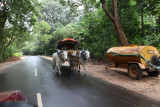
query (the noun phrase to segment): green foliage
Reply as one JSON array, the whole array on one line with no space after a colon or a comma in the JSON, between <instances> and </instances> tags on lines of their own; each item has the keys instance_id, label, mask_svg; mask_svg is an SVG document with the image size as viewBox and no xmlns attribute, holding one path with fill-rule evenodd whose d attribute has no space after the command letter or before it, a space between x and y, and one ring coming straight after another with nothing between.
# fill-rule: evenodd
<instances>
[{"instance_id":1,"label":"green foliage","mask_svg":"<svg viewBox=\"0 0 160 107\"><path fill-rule=\"evenodd\" d=\"M46 49L48 45L49 41L52 37L53 36L49 33L50 29L50 26L47 22L43 21L41 22L37 22L34 27L33 32L34 30L33 35L33 36L32 40L31 40L27 42L26 41L23 47L23 50L24 54L28 54L26 55L31 54L36 55L43 54L47 54L46 51L47 51Z\"/></svg>"},{"instance_id":2,"label":"green foliage","mask_svg":"<svg viewBox=\"0 0 160 107\"><path fill-rule=\"evenodd\" d=\"M56 30L57 27L63 26L68 24L72 21L74 20L72 12L71 13L68 9L68 7L60 5L57 1L48 0L47 2L42 2L42 7L43 7L41 11L42 15L43 16L39 19L41 20L45 20L45 22L47 22L51 27L51 31L52 33L55 29Z\"/></svg>"},{"instance_id":3,"label":"green foliage","mask_svg":"<svg viewBox=\"0 0 160 107\"><path fill-rule=\"evenodd\" d=\"M58 40L60 40L66 38L73 38L79 35L79 33L80 33L84 30L82 26L78 24L71 24L73 23L69 24L68 25L57 28L56 31L53 32L53 37L57 39Z\"/></svg>"},{"instance_id":4,"label":"green foliage","mask_svg":"<svg viewBox=\"0 0 160 107\"><path fill-rule=\"evenodd\" d=\"M160 5L158 0L140 0L142 1L136 0L136 4L133 4L137 7L135 9L137 12L137 19L141 20L140 19L142 7L144 12L144 14L143 12L144 16L144 27L143 25L144 30L144 34L142 37L141 32L140 30L139 30L137 34L138 34L140 35L135 35L133 40L130 42L135 43L136 43L140 45L152 45L158 48L160 48L160 46L158 42L160 38L159 36L160 34L159 32L160 30L159 24L160 25L158 22L160 15L159 16L160 10ZM140 29L140 26L139 27L135 27Z\"/></svg>"},{"instance_id":5,"label":"green foliage","mask_svg":"<svg viewBox=\"0 0 160 107\"><path fill-rule=\"evenodd\" d=\"M50 25L46 22L44 21L40 21L42 22L37 22L34 27L33 32L34 30L34 34L40 34L38 35L42 34L49 33L50 29Z\"/></svg>"},{"instance_id":6,"label":"green foliage","mask_svg":"<svg viewBox=\"0 0 160 107\"><path fill-rule=\"evenodd\" d=\"M135 37L140 36L141 32L140 34L140 24L141 26L140 19L139 20L140 16L137 16L138 14L136 3L134 0L121 0L119 1L118 2L118 10L120 21L121 24L126 36L128 40L129 44L133 44L132 43Z\"/></svg>"},{"instance_id":7,"label":"green foliage","mask_svg":"<svg viewBox=\"0 0 160 107\"><path fill-rule=\"evenodd\" d=\"M26 41L24 44L23 48L22 48L24 55L34 55L35 50L39 47L35 44L36 43Z\"/></svg>"},{"instance_id":8,"label":"green foliage","mask_svg":"<svg viewBox=\"0 0 160 107\"><path fill-rule=\"evenodd\" d=\"M15 41L18 40L17 45L24 43L21 41L23 41L29 38L31 27L33 27L34 24L36 20L36 16L38 16L39 12L38 10L40 5L34 0L30 1L32 0L1 0L0 3L0 51L1 49L0 58L0 62L4 61L7 57L11 56L12 52L11 49L8 48L12 48L9 46L13 46L12 43L13 45ZM8 52L11 52L11 53L8 54Z\"/></svg>"},{"instance_id":9,"label":"green foliage","mask_svg":"<svg viewBox=\"0 0 160 107\"><path fill-rule=\"evenodd\" d=\"M47 32L45 33L49 32L50 28L50 25L44 21L43 21L39 23L38 30L42 33L44 33Z\"/></svg>"},{"instance_id":10,"label":"green foliage","mask_svg":"<svg viewBox=\"0 0 160 107\"><path fill-rule=\"evenodd\" d=\"M48 44L49 41L52 37L52 35L50 35L44 34L42 40L44 43L44 44Z\"/></svg>"},{"instance_id":11,"label":"green foliage","mask_svg":"<svg viewBox=\"0 0 160 107\"><path fill-rule=\"evenodd\" d=\"M113 27L109 27L111 26L111 24L108 18L107 20L104 13L101 8L93 13L90 13L83 18L81 22L81 23L84 28L83 32L81 34L82 42L81 49L89 49L90 52L92 57L100 58L100 59L104 58L105 53L107 49L108 49L112 46L114 46L118 45L118 42L113 31Z\"/></svg>"},{"instance_id":12,"label":"green foliage","mask_svg":"<svg viewBox=\"0 0 160 107\"><path fill-rule=\"evenodd\" d=\"M49 0L42 2L41 6L34 0L31 3L31 0L23 0L13 1L7 0L9 11L6 10L6 16L4 17L3 9L6 7L2 6L0 8L0 49L6 52L0 55L0 61L3 60L2 56L9 57L14 53L14 55L19 55L22 50L24 54L41 55L41 54L50 55L56 50L56 42L65 38L71 38L82 41L81 42L79 49L88 49L91 53L91 57L103 59L106 51L108 49L111 47L120 45L111 22L105 14L101 7L100 1L94 0L81 0L77 1L71 0L54 0L56 1ZM128 40L129 44L148 45L152 45L160 49L160 43L159 45L160 35L160 5L157 0L118 0L118 10L120 22ZM144 12L144 34L142 37L141 30L141 10L143 6ZM109 11L112 11L110 3L110 0L106 0ZM84 7L82 10L78 10L79 5ZM78 18L74 16L79 15ZM40 11L41 15L38 15Z\"/></svg>"},{"instance_id":13,"label":"green foliage","mask_svg":"<svg viewBox=\"0 0 160 107\"><path fill-rule=\"evenodd\" d=\"M38 21L39 20L35 25L33 29L33 36L31 40L25 43L23 48L24 54L28 54L41 55L39 54L51 55L55 49L55 45L56 41L60 40L67 37L74 37L76 33L74 32L79 31L74 28L80 29L71 25L73 24L66 25L69 23L74 20L72 12L71 13L68 9L68 7L60 5L57 1L47 0L47 3L46 1L42 1L41 17L38 17ZM31 46L32 46L32 48L28 48Z\"/></svg>"},{"instance_id":14,"label":"green foliage","mask_svg":"<svg viewBox=\"0 0 160 107\"><path fill-rule=\"evenodd\" d=\"M21 57L23 54L22 52L16 52L18 53L13 53L13 56Z\"/></svg>"},{"instance_id":15,"label":"green foliage","mask_svg":"<svg viewBox=\"0 0 160 107\"><path fill-rule=\"evenodd\" d=\"M52 55L54 51L55 52L56 50L56 45L55 43L60 40L67 38L71 38L78 39L80 35L80 33L84 30L82 26L78 23L75 24L71 23L65 26L62 26L56 29L52 34L53 36L49 41L46 47L45 46L47 56L48 55Z\"/></svg>"}]
</instances>

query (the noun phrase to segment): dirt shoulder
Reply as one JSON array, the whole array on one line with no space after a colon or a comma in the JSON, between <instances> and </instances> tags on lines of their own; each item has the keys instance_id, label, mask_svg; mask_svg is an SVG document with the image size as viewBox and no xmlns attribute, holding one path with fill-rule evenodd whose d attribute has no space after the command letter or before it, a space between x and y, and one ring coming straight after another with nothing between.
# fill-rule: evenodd
<instances>
[{"instance_id":1,"label":"dirt shoulder","mask_svg":"<svg viewBox=\"0 0 160 107\"><path fill-rule=\"evenodd\" d=\"M143 78L139 80L134 80L129 78L126 69L112 68L106 69L107 64L101 64L87 63L86 71L88 75L89 73L95 77L102 79L107 82L123 87L127 89L138 93L153 99L159 101L160 101L160 75L157 77L151 77L147 75L144 71ZM41 56L47 59L52 60L52 58L51 57Z\"/></svg>"},{"instance_id":2,"label":"dirt shoulder","mask_svg":"<svg viewBox=\"0 0 160 107\"><path fill-rule=\"evenodd\" d=\"M15 62L15 61L19 61L25 59L26 57L27 56L23 56L19 58L20 57L16 57L14 56L12 57L11 57L4 62L2 63L0 63L0 70L4 69L5 68L9 65Z\"/></svg>"}]
</instances>

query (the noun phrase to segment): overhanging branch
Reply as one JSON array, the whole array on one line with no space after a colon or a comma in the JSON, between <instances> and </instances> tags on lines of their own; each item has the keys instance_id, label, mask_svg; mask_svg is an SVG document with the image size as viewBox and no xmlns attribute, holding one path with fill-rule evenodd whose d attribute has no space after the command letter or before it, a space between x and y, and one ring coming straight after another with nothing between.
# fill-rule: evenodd
<instances>
[{"instance_id":1,"label":"overhanging branch","mask_svg":"<svg viewBox=\"0 0 160 107\"><path fill-rule=\"evenodd\" d=\"M107 7L106 2L105 0L100 0L101 4L102 2L102 7L105 13L109 18L113 23L115 19L109 11Z\"/></svg>"},{"instance_id":2,"label":"overhanging branch","mask_svg":"<svg viewBox=\"0 0 160 107\"><path fill-rule=\"evenodd\" d=\"M5 48L9 48L7 47L12 44L17 38L18 40L18 37L14 37L16 38L12 38L5 47Z\"/></svg>"}]
</instances>

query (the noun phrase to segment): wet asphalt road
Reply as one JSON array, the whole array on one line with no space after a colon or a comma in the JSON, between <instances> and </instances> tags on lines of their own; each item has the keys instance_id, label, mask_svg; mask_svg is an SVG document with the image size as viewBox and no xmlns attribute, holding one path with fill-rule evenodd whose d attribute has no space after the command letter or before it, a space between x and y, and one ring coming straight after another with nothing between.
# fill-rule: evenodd
<instances>
[{"instance_id":1,"label":"wet asphalt road","mask_svg":"<svg viewBox=\"0 0 160 107\"><path fill-rule=\"evenodd\" d=\"M43 107L160 107L160 103L140 95L136 93L132 92L120 87L107 83L103 82L103 81L88 75L86 77L81 74L79 75L73 72L74 73L69 73L69 68L65 66L62 68L63 72L63 76L57 76L55 72L52 68L52 62L39 56L31 56L23 60L10 65L6 68L2 70L1 69L0 80L0 92L2 91L15 90L20 90L25 94L27 98L29 103L35 104L37 105L38 104L37 99L37 93L41 94L42 103Z\"/></svg>"}]
</instances>

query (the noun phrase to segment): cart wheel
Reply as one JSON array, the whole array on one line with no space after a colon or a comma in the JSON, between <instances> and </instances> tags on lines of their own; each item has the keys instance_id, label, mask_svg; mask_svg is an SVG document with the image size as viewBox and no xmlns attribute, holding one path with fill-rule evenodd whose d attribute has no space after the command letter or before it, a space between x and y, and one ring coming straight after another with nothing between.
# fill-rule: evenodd
<instances>
[{"instance_id":1,"label":"cart wheel","mask_svg":"<svg viewBox=\"0 0 160 107\"><path fill-rule=\"evenodd\" d=\"M142 71L138 65L136 64L131 64L130 66L129 64L128 70L128 74L130 78L138 80L142 78Z\"/></svg>"},{"instance_id":2,"label":"cart wheel","mask_svg":"<svg viewBox=\"0 0 160 107\"><path fill-rule=\"evenodd\" d=\"M153 71L155 72L147 72L149 76L153 76L157 77L159 74L159 72L157 71Z\"/></svg>"}]
</instances>

